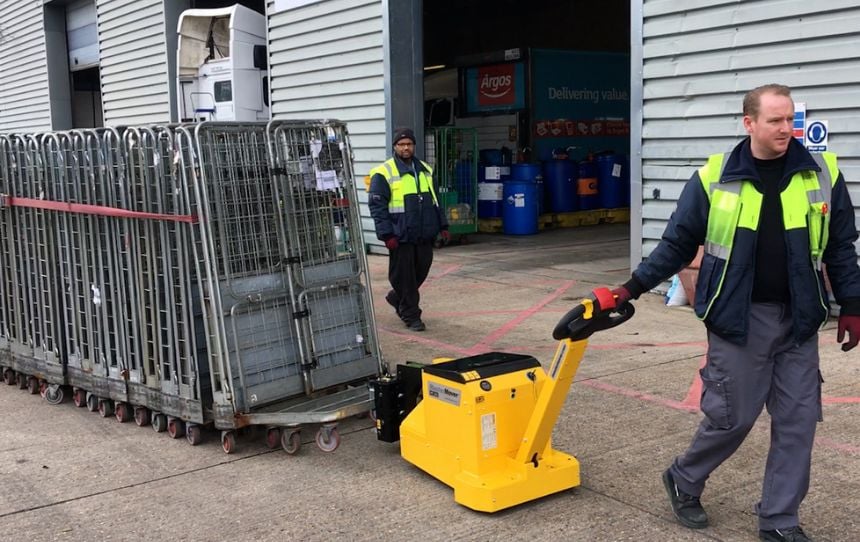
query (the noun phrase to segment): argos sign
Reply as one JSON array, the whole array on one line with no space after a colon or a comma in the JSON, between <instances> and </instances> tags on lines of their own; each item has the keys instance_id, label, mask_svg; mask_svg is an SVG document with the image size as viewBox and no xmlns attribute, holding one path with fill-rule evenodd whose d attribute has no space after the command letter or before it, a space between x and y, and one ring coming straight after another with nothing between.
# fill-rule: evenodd
<instances>
[{"instance_id":1,"label":"argos sign","mask_svg":"<svg viewBox=\"0 0 860 542\"><path fill-rule=\"evenodd\" d=\"M467 112L471 113L498 110L510 110L521 109L525 107L524 76L524 68L522 63L506 63L465 69L465 84L467 99Z\"/></svg>"}]
</instances>

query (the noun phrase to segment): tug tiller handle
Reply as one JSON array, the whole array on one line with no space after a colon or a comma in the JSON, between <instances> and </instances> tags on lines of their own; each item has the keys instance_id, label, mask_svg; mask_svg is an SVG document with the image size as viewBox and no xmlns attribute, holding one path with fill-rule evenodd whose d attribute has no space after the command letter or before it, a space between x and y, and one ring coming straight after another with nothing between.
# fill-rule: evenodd
<instances>
[{"instance_id":1,"label":"tug tiller handle","mask_svg":"<svg viewBox=\"0 0 860 542\"><path fill-rule=\"evenodd\" d=\"M615 296L608 288L603 287L595 289L589 297L584 299L576 306L564 315L553 330L553 338L557 340L569 339L573 341L584 340L595 332L615 327L631 318L635 311L634 306L627 301L617 306Z\"/></svg>"}]
</instances>

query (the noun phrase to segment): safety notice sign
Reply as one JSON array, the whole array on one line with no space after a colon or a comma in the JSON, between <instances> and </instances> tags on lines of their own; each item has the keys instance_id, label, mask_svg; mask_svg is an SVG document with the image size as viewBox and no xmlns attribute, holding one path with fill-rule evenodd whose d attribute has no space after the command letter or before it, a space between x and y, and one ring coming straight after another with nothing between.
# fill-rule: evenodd
<instances>
[{"instance_id":1,"label":"safety notice sign","mask_svg":"<svg viewBox=\"0 0 860 542\"><path fill-rule=\"evenodd\" d=\"M828 120L816 120L808 123L806 130L806 147L811 152L823 152L827 150L828 142Z\"/></svg>"}]
</instances>

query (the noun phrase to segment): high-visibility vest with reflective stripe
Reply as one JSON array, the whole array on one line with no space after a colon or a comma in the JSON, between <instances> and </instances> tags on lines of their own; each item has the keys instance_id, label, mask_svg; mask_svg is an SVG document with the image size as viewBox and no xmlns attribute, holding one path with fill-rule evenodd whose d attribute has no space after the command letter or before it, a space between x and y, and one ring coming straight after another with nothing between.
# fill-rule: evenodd
<instances>
[{"instance_id":1,"label":"high-visibility vest with reflective stripe","mask_svg":"<svg viewBox=\"0 0 860 542\"><path fill-rule=\"evenodd\" d=\"M704 248L703 252L725 262L719 284L704 313L699 316L704 319L720 294L730 258L737 228L757 230L761 213L762 195L749 180L733 181L725 183L719 183L729 153L712 155L698 173L710 201L710 207ZM838 176L836 154L826 152L811 155L821 169L819 174L810 170L801 171L793 175L788 185L780 194L783 222L785 230L808 228L811 261L816 270L821 270L821 261L828 239L832 188Z\"/></svg>"},{"instance_id":2,"label":"high-visibility vest with reflective stripe","mask_svg":"<svg viewBox=\"0 0 860 542\"><path fill-rule=\"evenodd\" d=\"M419 160L424 169L418 173L418 184L411 172L401 176L397 168L395 161L392 157L369 172L371 177L377 174L382 175L388 181L391 196L389 202L388 209L390 213L401 213L405 212L404 198L409 195L423 193L430 193L434 203L438 205L438 201L432 181L432 168L426 163Z\"/></svg>"}]
</instances>

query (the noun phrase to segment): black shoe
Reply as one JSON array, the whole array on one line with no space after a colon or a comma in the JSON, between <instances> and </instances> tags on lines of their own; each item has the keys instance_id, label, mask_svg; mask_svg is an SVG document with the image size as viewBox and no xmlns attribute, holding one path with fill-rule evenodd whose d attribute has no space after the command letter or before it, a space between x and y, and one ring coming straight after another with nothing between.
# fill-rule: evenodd
<instances>
[{"instance_id":1,"label":"black shoe","mask_svg":"<svg viewBox=\"0 0 860 542\"><path fill-rule=\"evenodd\" d=\"M765 530L760 530L759 533L760 540L768 542L809 542L813 541L803 532L803 530L798 526L785 529Z\"/></svg>"},{"instance_id":2,"label":"black shoe","mask_svg":"<svg viewBox=\"0 0 860 542\"><path fill-rule=\"evenodd\" d=\"M425 324L419 319L410 322L406 322L407 328L413 331L420 332L426 330Z\"/></svg>"},{"instance_id":3,"label":"black shoe","mask_svg":"<svg viewBox=\"0 0 860 542\"><path fill-rule=\"evenodd\" d=\"M686 527L693 529L699 529L707 527L709 523L708 518L700 502L700 498L683 492L677 486L669 470L666 470L661 477L668 494L673 513L679 522Z\"/></svg>"},{"instance_id":4,"label":"black shoe","mask_svg":"<svg viewBox=\"0 0 860 542\"><path fill-rule=\"evenodd\" d=\"M400 317L399 303L396 299L396 294L394 290L390 290L385 297L386 302L393 307L398 317Z\"/></svg>"}]
</instances>

